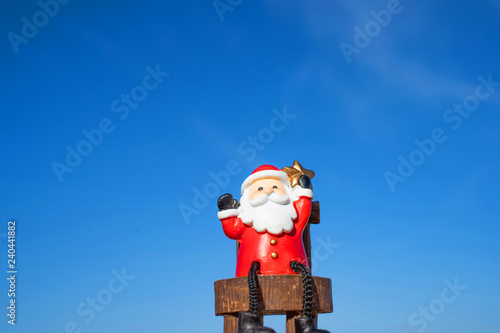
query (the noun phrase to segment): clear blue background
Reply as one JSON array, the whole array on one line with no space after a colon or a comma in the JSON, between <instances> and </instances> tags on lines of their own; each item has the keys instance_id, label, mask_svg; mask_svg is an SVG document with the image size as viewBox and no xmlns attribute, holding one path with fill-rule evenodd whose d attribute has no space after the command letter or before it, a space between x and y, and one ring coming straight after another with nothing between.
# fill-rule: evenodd
<instances>
[{"instance_id":1,"label":"clear blue background","mask_svg":"<svg viewBox=\"0 0 500 333\"><path fill-rule=\"evenodd\" d=\"M83 332L222 332L222 318L214 316L213 281L234 276L235 244L224 236L217 217L216 196L228 191L237 195L242 182L260 163L286 167L296 159L317 174L313 181L316 199L321 202L321 224L312 227L313 249L328 241L336 245L326 257L323 250L312 273L332 278L335 313L320 315L319 326L335 332L361 333L414 332L423 327L410 324L408 317L440 296L446 279L468 286L424 331L428 332L499 333L500 327L498 312L499 246L500 87L455 130L442 118L447 109L474 93L480 75L500 82L499 50L500 6L497 1L401 1L402 11L348 62L339 46L342 42L354 44L355 27L364 28L373 18L369 11L386 9L388 1L244 1L219 16L211 1L70 1L15 53L7 34L21 34L23 16L31 19L41 9L36 1L4 1L0 7L1 111L0 268L7 275L7 220L17 219L18 298L17 327L7 324L7 280L0 281L0 331L59 333L73 320ZM417 147L414 141L429 138L434 128L442 128L448 138L392 192L383 173L397 173L399 155L407 158ZM81 131L97 128L103 118L109 118L115 127L60 183L51 163L65 163L67 145L74 149L84 137ZM147 67L157 66L169 75L122 121L110 104L142 83ZM106 288L115 269L136 277L88 324L76 308ZM181 204L192 207L196 189L203 190L212 180L209 172L221 172L232 159L241 169L187 220L180 212ZM252 158L237 149L269 126L275 110L285 109L296 117ZM277 332L284 332L284 317L266 319Z\"/></svg>"}]
</instances>

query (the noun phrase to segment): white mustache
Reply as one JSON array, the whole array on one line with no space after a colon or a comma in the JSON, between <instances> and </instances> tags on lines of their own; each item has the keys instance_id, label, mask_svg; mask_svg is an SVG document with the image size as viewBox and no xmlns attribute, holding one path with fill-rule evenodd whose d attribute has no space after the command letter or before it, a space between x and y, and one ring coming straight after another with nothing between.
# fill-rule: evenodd
<instances>
[{"instance_id":1,"label":"white mustache","mask_svg":"<svg viewBox=\"0 0 500 333\"><path fill-rule=\"evenodd\" d=\"M274 192L269 195L265 194L263 194L254 199L250 201L251 206L256 207L260 206L268 202L269 201L271 201L277 204L285 205L289 203L290 201L289 197L286 195L280 195Z\"/></svg>"}]
</instances>

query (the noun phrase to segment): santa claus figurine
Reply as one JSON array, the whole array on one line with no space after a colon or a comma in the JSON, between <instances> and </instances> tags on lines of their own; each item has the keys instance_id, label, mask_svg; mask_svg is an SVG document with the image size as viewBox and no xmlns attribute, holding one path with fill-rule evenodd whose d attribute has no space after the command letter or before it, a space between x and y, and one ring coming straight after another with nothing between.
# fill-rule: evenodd
<instances>
[{"instance_id":1,"label":"santa claus figurine","mask_svg":"<svg viewBox=\"0 0 500 333\"><path fill-rule=\"evenodd\" d=\"M295 185L292 189L287 173L271 165L263 165L255 169L252 173L242 184L240 203L230 194L223 194L218 201L218 217L221 221L226 236L239 242L239 248L237 256L236 277L248 276L250 307L250 312L240 312L238 317L238 333L274 333L275 331L260 324L258 309L257 273L264 275L289 274L301 274L304 289L302 317L295 319L296 333L328 333L328 331L316 329L312 314L312 303L313 297L310 270L302 239L303 231L309 219L313 195L310 178L305 174L299 174Z\"/></svg>"}]
</instances>

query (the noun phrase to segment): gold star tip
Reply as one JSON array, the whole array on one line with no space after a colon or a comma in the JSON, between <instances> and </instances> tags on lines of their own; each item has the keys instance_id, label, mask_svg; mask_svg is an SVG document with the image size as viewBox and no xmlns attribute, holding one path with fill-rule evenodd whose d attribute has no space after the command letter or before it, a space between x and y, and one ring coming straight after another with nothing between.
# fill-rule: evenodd
<instances>
[{"instance_id":1,"label":"gold star tip","mask_svg":"<svg viewBox=\"0 0 500 333\"><path fill-rule=\"evenodd\" d=\"M296 159L291 167L285 167L281 170L288 174L291 185L291 187L295 187L298 183L300 176L305 175L306 175L311 179L315 176L315 172L311 170L304 168Z\"/></svg>"}]
</instances>

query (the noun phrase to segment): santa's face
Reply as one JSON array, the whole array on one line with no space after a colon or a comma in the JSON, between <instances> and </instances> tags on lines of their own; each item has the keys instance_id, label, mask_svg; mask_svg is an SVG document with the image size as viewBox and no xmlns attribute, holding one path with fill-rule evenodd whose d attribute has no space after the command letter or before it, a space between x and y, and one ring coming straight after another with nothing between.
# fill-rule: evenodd
<instances>
[{"instance_id":1,"label":"santa's face","mask_svg":"<svg viewBox=\"0 0 500 333\"><path fill-rule=\"evenodd\" d=\"M266 231L273 234L278 235L284 232L290 232L293 228L293 221L297 216L292 199L292 194L290 186L283 184L280 180L273 178L265 178L254 181L248 188L244 190L241 200L240 212L239 216L244 224L253 226L256 231L261 232Z\"/></svg>"},{"instance_id":2,"label":"santa's face","mask_svg":"<svg viewBox=\"0 0 500 333\"><path fill-rule=\"evenodd\" d=\"M250 186L249 189L249 194L250 200L253 200L260 195L264 194L269 195L274 192L280 195L286 195L283 185L280 180L273 178L265 178L254 181Z\"/></svg>"}]
</instances>

